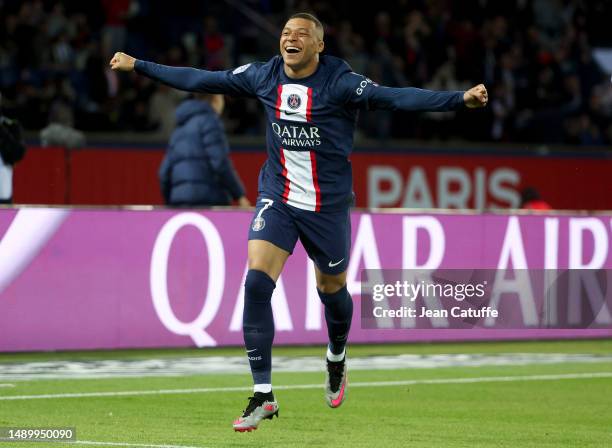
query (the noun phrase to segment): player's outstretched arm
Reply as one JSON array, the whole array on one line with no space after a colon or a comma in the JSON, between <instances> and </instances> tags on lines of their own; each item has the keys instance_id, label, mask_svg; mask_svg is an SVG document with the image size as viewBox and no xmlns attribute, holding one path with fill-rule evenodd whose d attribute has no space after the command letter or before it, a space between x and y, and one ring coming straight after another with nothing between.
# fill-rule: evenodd
<instances>
[{"instance_id":1,"label":"player's outstretched arm","mask_svg":"<svg viewBox=\"0 0 612 448\"><path fill-rule=\"evenodd\" d=\"M112 70L121 71L133 71L146 76L180 90L212 93L227 94L252 95L253 91L251 79L253 75L252 71L242 70L246 73L239 72L240 76L236 76L230 71L209 71L186 67L172 67L138 59L121 52L116 52L109 64Z\"/></svg>"},{"instance_id":2,"label":"player's outstretched arm","mask_svg":"<svg viewBox=\"0 0 612 448\"><path fill-rule=\"evenodd\" d=\"M474 108L487 106L488 98L485 86L480 84L466 91L436 91L410 87L398 88L380 86L362 75L352 72L340 77L336 85L339 94L343 96L344 100L356 107L374 110L378 109L412 111L450 111L465 108Z\"/></svg>"},{"instance_id":3,"label":"player's outstretched arm","mask_svg":"<svg viewBox=\"0 0 612 448\"><path fill-rule=\"evenodd\" d=\"M478 108L486 106L488 99L487 92L485 86L481 84L466 91L443 91L429 90L409 87L401 88L376 87L370 91L370 101L374 108L410 111L425 111L438 112L456 110L464 108Z\"/></svg>"}]
</instances>

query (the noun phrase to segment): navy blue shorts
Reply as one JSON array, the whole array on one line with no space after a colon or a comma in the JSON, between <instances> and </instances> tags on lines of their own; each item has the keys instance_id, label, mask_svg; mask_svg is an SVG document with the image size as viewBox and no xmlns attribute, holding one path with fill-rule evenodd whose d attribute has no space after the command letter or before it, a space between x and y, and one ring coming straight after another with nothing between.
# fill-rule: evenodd
<instances>
[{"instance_id":1,"label":"navy blue shorts","mask_svg":"<svg viewBox=\"0 0 612 448\"><path fill-rule=\"evenodd\" d=\"M249 231L249 240L265 240L292 254L296 243L300 239L307 253L321 272L331 275L336 275L345 271L348 265L351 241L351 232L350 213L349 209L333 212L317 212L302 210L286 204L279 200L274 200L260 197L257 201L255 213Z\"/></svg>"}]
</instances>

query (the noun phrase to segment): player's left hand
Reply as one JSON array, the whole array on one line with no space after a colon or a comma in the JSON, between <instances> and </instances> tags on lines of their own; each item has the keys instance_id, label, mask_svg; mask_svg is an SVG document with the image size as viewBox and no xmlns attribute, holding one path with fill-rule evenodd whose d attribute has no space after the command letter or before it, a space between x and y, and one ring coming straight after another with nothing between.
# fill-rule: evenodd
<instances>
[{"instance_id":1,"label":"player's left hand","mask_svg":"<svg viewBox=\"0 0 612 448\"><path fill-rule=\"evenodd\" d=\"M483 83L476 86L468 90L464 94L464 101L465 105L469 108L476 108L485 107L488 102L488 94L486 88Z\"/></svg>"},{"instance_id":2,"label":"player's left hand","mask_svg":"<svg viewBox=\"0 0 612 448\"><path fill-rule=\"evenodd\" d=\"M112 70L119 71L130 71L134 70L136 59L133 57L122 52L116 52L111 60L109 64Z\"/></svg>"}]
</instances>

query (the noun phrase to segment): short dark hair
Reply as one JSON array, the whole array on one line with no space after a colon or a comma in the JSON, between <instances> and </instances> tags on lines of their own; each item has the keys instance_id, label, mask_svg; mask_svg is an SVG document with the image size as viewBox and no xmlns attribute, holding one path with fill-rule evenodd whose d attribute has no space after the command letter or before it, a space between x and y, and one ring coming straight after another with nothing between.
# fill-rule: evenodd
<instances>
[{"instance_id":1,"label":"short dark hair","mask_svg":"<svg viewBox=\"0 0 612 448\"><path fill-rule=\"evenodd\" d=\"M324 33L324 29L323 25L319 19L312 14L304 12L300 12L300 13L293 14L293 15L289 17L287 21L298 18L308 20L314 23L316 28L319 32L320 30L322 37Z\"/></svg>"}]
</instances>

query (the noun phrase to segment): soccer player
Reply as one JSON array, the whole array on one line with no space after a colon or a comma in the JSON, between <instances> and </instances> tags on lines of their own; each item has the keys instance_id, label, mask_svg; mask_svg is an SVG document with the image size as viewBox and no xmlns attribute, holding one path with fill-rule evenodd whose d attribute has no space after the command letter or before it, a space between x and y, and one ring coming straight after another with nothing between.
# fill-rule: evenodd
<instances>
[{"instance_id":1,"label":"soccer player","mask_svg":"<svg viewBox=\"0 0 612 448\"><path fill-rule=\"evenodd\" d=\"M298 13L289 18L280 35L280 54L265 62L255 62L227 71L207 71L190 68L170 67L136 59L123 53L116 53L110 62L112 69L137 72L181 90L250 96L258 98L264 106L267 118L266 141L268 157L260 172L258 201L249 233L248 252L248 270L246 278L243 323L244 340L254 383L254 392L245 411L232 425L237 432L255 430L262 419L271 419L280 409L272 393L271 370L271 350L274 334L271 296L284 265L299 238L314 264L318 294L324 306L329 339L327 350L326 401L330 407L337 408L345 400L347 392L346 343L352 319L353 303L345 285L350 247L350 207L353 201L351 165L347 157L351 154L358 109L381 109L415 111L443 111L486 106L488 93L482 84L465 91L430 91L413 88L392 88L379 86L364 76L353 72L346 62L338 58L324 55L323 26L317 18L307 13Z\"/></svg>"}]
</instances>

